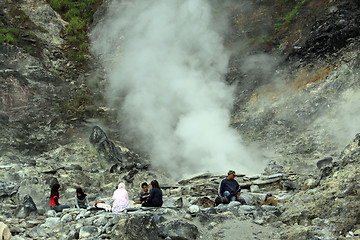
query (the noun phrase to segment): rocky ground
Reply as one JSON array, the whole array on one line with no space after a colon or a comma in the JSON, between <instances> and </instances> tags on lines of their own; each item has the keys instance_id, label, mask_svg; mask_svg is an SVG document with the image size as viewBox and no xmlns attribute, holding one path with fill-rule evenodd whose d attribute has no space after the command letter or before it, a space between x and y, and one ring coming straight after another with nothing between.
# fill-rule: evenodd
<instances>
[{"instance_id":1,"label":"rocky ground","mask_svg":"<svg viewBox=\"0 0 360 240\"><path fill-rule=\"evenodd\" d=\"M165 173L152 169L149 157L132 149L123 139L114 116L99 95L106 77L100 68L85 72L66 58L62 32L67 23L45 1L0 1L0 27L22 26L22 34L17 45L0 42L0 220L9 226L14 239L222 239L226 238L245 239L358 239L360 234L358 194L360 138L358 124L360 54L358 1L308 1L293 21L284 25L272 40L263 42L253 41L250 50L233 56L226 81L238 87L232 119L232 125L249 145L259 145L268 159L263 172L254 176L238 175L246 205L235 203L213 207L210 200L214 200L219 182L225 176L217 176L207 173L178 181ZM108 213L103 211L68 209L59 214L49 209L50 186L55 182L61 183L60 203L74 205L75 188L81 186L89 196L91 205L102 200L111 204L111 196L119 182L124 182L133 201L140 190L140 182L158 179L164 193L164 206L158 209L137 208L121 213ZM241 8L233 7L234 34L228 39L234 43L245 35L255 37L263 33L256 26L263 22L266 35L278 16L294 8L295 1L284 6L278 1L257 1L251 17L244 18ZM262 56L266 52L267 58L256 58L261 62L276 59L272 69L276 74L267 77L262 69L245 69L240 63L253 56ZM278 207L259 206L267 192L271 192L281 201ZM85 103L70 107L65 104L86 99L91 94L96 100L92 109ZM89 80L96 79L95 90L89 91ZM105 5L96 13L95 22L100 20ZM31 29L36 35L26 35L24 29ZM82 95L81 99L74 99L74 95ZM254 25L246 24L250 20Z\"/></svg>"}]
</instances>

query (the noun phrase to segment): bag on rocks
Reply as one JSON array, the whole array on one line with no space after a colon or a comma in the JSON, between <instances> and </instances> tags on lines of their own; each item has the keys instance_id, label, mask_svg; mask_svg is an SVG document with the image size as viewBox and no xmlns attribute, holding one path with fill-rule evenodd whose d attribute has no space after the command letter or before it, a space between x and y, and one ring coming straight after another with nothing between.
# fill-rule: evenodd
<instances>
[{"instance_id":1,"label":"bag on rocks","mask_svg":"<svg viewBox=\"0 0 360 240\"><path fill-rule=\"evenodd\" d=\"M215 198L214 205L215 206L217 206L221 204L221 203L226 204L230 203L229 202L227 198L226 197L218 196Z\"/></svg>"},{"instance_id":2,"label":"bag on rocks","mask_svg":"<svg viewBox=\"0 0 360 240\"><path fill-rule=\"evenodd\" d=\"M111 206L105 203L105 201L99 201L101 202L96 202L95 205L96 208L100 209L104 209L106 211L110 211L112 210Z\"/></svg>"}]
</instances>

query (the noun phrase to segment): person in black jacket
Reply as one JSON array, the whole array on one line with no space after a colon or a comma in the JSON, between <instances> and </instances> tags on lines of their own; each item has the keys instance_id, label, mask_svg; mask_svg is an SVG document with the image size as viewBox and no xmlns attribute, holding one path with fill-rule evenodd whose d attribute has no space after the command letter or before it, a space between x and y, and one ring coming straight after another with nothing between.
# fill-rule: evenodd
<instances>
[{"instance_id":1,"label":"person in black jacket","mask_svg":"<svg viewBox=\"0 0 360 240\"><path fill-rule=\"evenodd\" d=\"M235 177L235 171L231 170L230 170L227 177L221 181L219 188L219 195L226 198L227 202L238 200L239 200L240 190L240 186L238 182L234 179Z\"/></svg>"},{"instance_id":2,"label":"person in black jacket","mask_svg":"<svg viewBox=\"0 0 360 240\"><path fill-rule=\"evenodd\" d=\"M151 183L152 190L150 191L150 195L148 199L141 205L144 207L161 207L163 203L162 196L162 191L157 180L153 180Z\"/></svg>"}]
</instances>

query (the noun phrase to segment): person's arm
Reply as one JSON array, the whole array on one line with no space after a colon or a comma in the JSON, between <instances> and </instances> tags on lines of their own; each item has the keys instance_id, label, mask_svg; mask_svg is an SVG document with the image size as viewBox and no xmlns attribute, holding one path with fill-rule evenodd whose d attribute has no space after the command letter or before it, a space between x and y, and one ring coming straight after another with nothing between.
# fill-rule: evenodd
<instances>
[{"instance_id":1,"label":"person's arm","mask_svg":"<svg viewBox=\"0 0 360 240\"><path fill-rule=\"evenodd\" d=\"M55 205L60 205L57 195L56 197L55 195L54 200Z\"/></svg>"},{"instance_id":2,"label":"person's arm","mask_svg":"<svg viewBox=\"0 0 360 240\"><path fill-rule=\"evenodd\" d=\"M78 202L78 198L76 193L75 198L75 207L78 208L79 208Z\"/></svg>"},{"instance_id":3,"label":"person's arm","mask_svg":"<svg viewBox=\"0 0 360 240\"><path fill-rule=\"evenodd\" d=\"M223 196L224 190L224 180L222 180L219 186L219 189L218 194L221 196Z\"/></svg>"},{"instance_id":4,"label":"person's arm","mask_svg":"<svg viewBox=\"0 0 360 240\"><path fill-rule=\"evenodd\" d=\"M89 206L88 196L86 196L85 199L85 205L88 206Z\"/></svg>"},{"instance_id":5,"label":"person's arm","mask_svg":"<svg viewBox=\"0 0 360 240\"><path fill-rule=\"evenodd\" d=\"M236 200L240 199L239 198L241 189L239 184L237 181L237 193Z\"/></svg>"},{"instance_id":6,"label":"person's arm","mask_svg":"<svg viewBox=\"0 0 360 240\"><path fill-rule=\"evenodd\" d=\"M153 199L155 194L155 190L153 188L150 192L150 196L149 197L146 201L147 202L152 202Z\"/></svg>"}]
</instances>

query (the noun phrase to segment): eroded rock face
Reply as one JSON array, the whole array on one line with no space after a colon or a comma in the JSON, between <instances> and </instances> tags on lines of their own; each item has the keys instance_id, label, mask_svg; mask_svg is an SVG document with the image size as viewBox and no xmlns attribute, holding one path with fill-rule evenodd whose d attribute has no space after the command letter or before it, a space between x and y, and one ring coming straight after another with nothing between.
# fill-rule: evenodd
<instances>
[{"instance_id":1,"label":"eroded rock face","mask_svg":"<svg viewBox=\"0 0 360 240\"><path fill-rule=\"evenodd\" d=\"M314 23L310 36L302 48L295 48L293 55L302 58L311 58L333 53L344 47L352 41L348 41L360 37L360 24L358 20L360 17L360 10L354 10L354 6L348 3L343 3L345 4L330 8L328 14Z\"/></svg>"}]
</instances>

